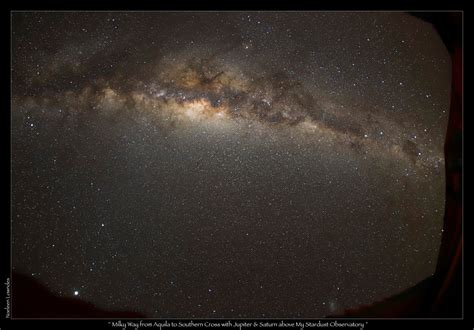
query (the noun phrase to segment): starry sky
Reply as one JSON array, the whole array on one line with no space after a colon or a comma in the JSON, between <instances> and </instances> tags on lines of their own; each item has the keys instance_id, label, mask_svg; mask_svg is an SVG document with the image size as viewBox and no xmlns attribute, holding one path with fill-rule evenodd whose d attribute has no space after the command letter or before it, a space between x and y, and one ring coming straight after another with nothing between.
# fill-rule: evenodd
<instances>
[{"instance_id":1,"label":"starry sky","mask_svg":"<svg viewBox=\"0 0 474 330\"><path fill-rule=\"evenodd\" d=\"M410 287L434 273L440 244L445 194L443 146L448 117L451 71L449 54L432 26L403 12L13 12L12 17L12 239L13 270L35 278L58 296L87 300L104 309L139 311L153 318L316 318L377 301Z\"/></svg>"}]
</instances>

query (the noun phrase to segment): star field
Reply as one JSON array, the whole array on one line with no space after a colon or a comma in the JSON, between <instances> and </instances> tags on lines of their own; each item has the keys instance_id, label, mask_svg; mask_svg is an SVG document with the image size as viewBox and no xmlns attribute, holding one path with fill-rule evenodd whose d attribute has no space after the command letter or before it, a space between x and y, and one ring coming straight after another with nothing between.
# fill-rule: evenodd
<instances>
[{"instance_id":1,"label":"star field","mask_svg":"<svg viewBox=\"0 0 474 330\"><path fill-rule=\"evenodd\" d=\"M448 54L434 28L409 14L374 12L179 12L16 12L12 14L12 190L13 270L32 276L57 295L89 301L104 309L139 311L156 318L243 318L320 317L384 299L412 286L431 275L435 269L442 230L445 185L443 147L448 115L451 67Z\"/></svg>"}]
</instances>

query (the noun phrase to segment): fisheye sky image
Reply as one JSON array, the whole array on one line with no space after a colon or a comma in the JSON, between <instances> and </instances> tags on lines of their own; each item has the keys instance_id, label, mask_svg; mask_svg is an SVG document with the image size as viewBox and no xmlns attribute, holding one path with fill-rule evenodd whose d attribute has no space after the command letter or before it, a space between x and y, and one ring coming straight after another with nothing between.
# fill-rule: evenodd
<instances>
[{"instance_id":1,"label":"fisheye sky image","mask_svg":"<svg viewBox=\"0 0 474 330\"><path fill-rule=\"evenodd\" d=\"M445 167L443 149L448 119L451 83L451 58L433 26L407 13L397 12L13 12L11 17L12 61L11 144L12 223L12 270L36 280L55 296L85 301L105 310L134 311L151 318L319 318L382 300L406 290L434 273L441 241L445 198Z\"/></svg>"}]
</instances>

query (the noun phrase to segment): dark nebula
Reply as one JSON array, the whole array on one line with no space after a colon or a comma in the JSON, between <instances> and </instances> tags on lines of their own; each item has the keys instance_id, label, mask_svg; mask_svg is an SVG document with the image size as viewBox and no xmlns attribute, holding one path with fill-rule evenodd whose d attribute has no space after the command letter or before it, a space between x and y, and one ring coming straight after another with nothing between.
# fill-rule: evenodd
<instances>
[{"instance_id":1,"label":"dark nebula","mask_svg":"<svg viewBox=\"0 0 474 330\"><path fill-rule=\"evenodd\" d=\"M13 270L33 278L59 297L81 299L107 310L127 310L158 318L218 318L299 317L316 318L383 299L419 283L434 272L440 243L445 195L443 143L447 124L451 70L449 56L433 26L407 14L375 12L199 12L13 12L12 17L12 191Z\"/></svg>"}]
</instances>

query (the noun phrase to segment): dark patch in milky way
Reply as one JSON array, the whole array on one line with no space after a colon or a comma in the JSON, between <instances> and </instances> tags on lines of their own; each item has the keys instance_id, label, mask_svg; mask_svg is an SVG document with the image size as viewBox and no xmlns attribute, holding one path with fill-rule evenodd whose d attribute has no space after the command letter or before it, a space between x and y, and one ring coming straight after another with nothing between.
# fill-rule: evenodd
<instances>
[{"instance_id":1,"label":"dark patch in milky way","mask_svg":"<svg viewBox=\"0 0 474 330\"><path fill-rule=\"evenodd\" d=\"M420 150L414 142L409 140L406 140L403 145L403 150L410 158L413 163L417 163L416 162L419 156Z\"/></svg>"}]
</instances>

